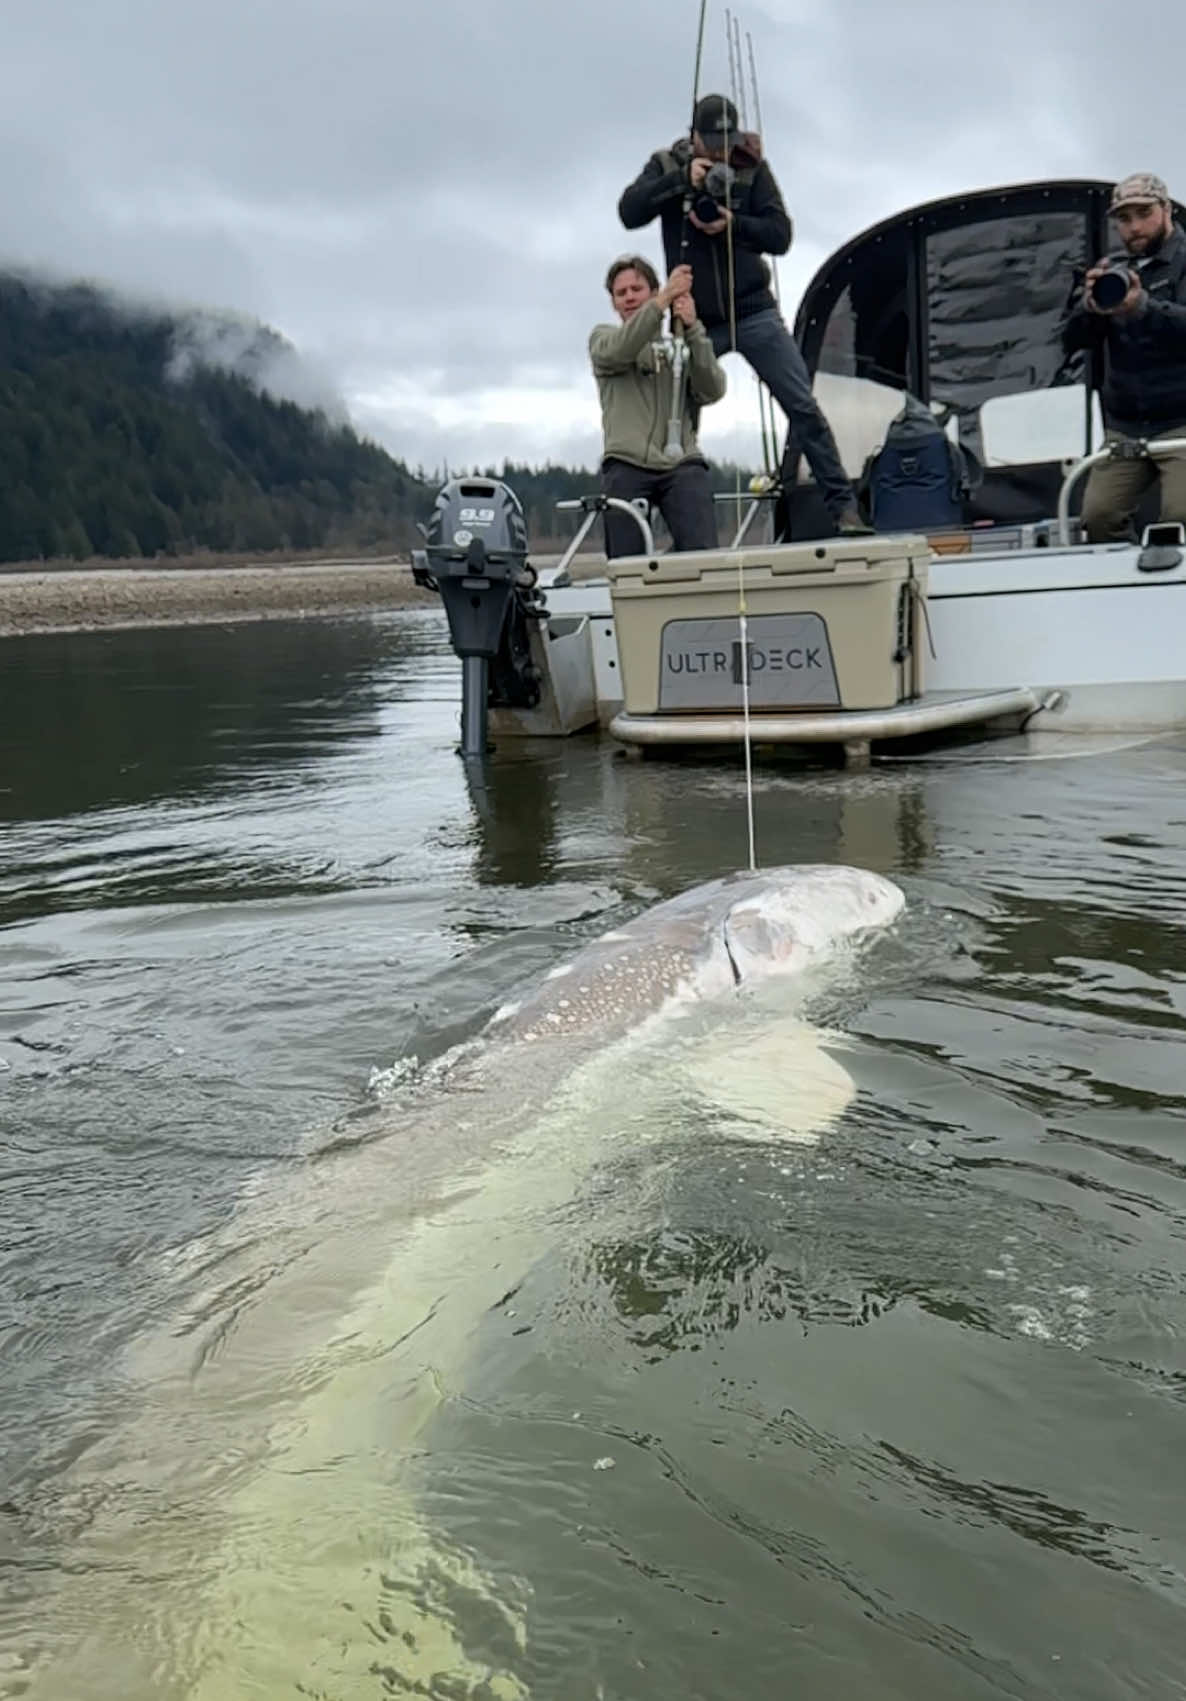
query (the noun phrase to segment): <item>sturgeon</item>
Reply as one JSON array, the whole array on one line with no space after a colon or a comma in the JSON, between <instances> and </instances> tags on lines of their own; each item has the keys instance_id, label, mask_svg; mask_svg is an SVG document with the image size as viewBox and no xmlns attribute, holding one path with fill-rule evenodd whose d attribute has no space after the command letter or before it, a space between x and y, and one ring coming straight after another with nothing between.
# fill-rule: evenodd
<instances>
[{"instance_id":1,"label":"sturgeon","mask_svg":"<svg viewBox=\"0 0 1186 1701\"><path fill-rule=\"evenodd\" d=\"M745 1108L790 1118L799 1137L813 1137L853 1096L849 1076L821 1052L817 1029L739 1020L736 994L775 977L800 975L901 914L904 894L888 879L850 866L800 865L726 876L683 892L595 939L518 1001L502 1007L441 1074L380 1112L367 1140L326 1154L280 1197L257 1193L228 1241L213 1236L194 1257L217 1285L138 1351L129 1369L143 1404L124 1430L91 1447L59 1490L63 1502L90 1507L36 1646L0 1647L29 1701L226 1701L230 1696L442 1694L526 1701L518 1669L525 1644L529 1584L520 1598L446 1540L422 1511L415 1475L420 1441L442 1403L465 1391L468 1358L484 1317L580 1221L580 1192L596 1163L670 1125L654 1108L656 1089L678 1105L737 1062ZM500 1625L503 1660L467 1643L468 1619ZM668 1045L667 1019L698 1011L691 1041Z\"/></svg>"}]
</instances>

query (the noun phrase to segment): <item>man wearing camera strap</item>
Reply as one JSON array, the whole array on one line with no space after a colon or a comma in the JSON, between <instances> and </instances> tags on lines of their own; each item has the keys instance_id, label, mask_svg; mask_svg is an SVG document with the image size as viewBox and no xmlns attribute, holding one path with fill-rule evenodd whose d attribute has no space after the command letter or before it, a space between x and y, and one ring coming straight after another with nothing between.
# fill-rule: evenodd
<instances>
[{"instance_id":1,"label":"man wearing camera strap","mask_svg":"<svg viewBox=\"0 0 1186 1701\"><path fill-rule=\"evenodd\" d=\"M771 272L762 256L786 254L791 244L792 224L756 133L739 133L735 104L721 95L705 95L696 104L692 134L653 154L636 180L626 188L619 201L619 216L627 229L637 229L660 217L667 267L690 263L696 280L696 306L718 356L734 347L764 382L787 417L838 532L867 533L832 432L816 400L802 355L784 322L771 289Z\"/></svg>"},{"instance_id":2,"label":"man wearing camera strap","mask_svg":"<svg viewBox=\"0 0 1186 1701\"><path fill-rule=\"evenodd\" d=\"M1101 397L1107 442L1135 445L1138 440L1186 438L1186 235L1174 219L1172 202L1164 181L1150 173L1136 173L1115 186L1108 209L1124 245L1124 253L1107 256L1088 271L1063 328L1063 346L1068 354L1084 349L1103 351L1105 366ZM1145 492L1160 478L1162 520L1186 523L1186 454L1151 458L1137 453L1117 456L1092 467L1084 494L1082 520L1090 542L1124 541L1133 538L1133 520Z\"/></svg>"}]
</instances>

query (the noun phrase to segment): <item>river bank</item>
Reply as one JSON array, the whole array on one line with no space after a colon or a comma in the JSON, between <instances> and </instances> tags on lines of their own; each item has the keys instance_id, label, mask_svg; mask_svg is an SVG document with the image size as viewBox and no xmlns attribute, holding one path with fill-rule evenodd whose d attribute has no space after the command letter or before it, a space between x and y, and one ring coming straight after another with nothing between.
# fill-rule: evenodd
<instances>
[{"instance_id":1,"label":"river bank","mask_svg":"<svg viewBox=\"0 0 1186 1701\"><path fill-rule=\"evenodd\" d=\"M389 561L284 563L175 568L110 567L0 573L0 637L45 633L365 613L439 602L435 595L414 583L409 565Z\"/></svg>"}]
</instances>

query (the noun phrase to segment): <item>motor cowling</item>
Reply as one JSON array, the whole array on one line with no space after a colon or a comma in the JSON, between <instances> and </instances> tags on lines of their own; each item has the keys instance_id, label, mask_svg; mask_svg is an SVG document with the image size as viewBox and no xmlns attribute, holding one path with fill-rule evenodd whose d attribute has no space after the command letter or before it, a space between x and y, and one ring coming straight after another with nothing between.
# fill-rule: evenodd
<instances>
[{"instance_id":1,"label":"motor cowling","mask_svg":"<svg viewBox=\"0 0 1186 1701\"><path fill-rule=\"evenodd\" d=\"M479 757L488 749L486 729L488 707L535 709L542 697L542 676L532 657L532 626L547 619L546 602L537 588L537 576L527 559L527 529L524 511L515 493L499 480L470 477L448 481L438 493L430 521L421 527L426 547L411 554L414 580L438 592L444 602L452 647L462 662L462 756Z\"/></svg>"},{"instance_id":2,"label":"motor cowling","mask_svg":"<svg viewBox=\"0 0 1186 1701\"><path fill-rule=\"evenodd\" d=\"M431 517L423 530L426 547L411 556L415 581L438 590L444 603L454 650L462 658L479 656L491 660L497 655L509 606L516 591L529 594L537 577L527 561L527 527L523 509L515 493L501 481L471 477L449 480L438 492Z\"/></svg>"}]
</instances>

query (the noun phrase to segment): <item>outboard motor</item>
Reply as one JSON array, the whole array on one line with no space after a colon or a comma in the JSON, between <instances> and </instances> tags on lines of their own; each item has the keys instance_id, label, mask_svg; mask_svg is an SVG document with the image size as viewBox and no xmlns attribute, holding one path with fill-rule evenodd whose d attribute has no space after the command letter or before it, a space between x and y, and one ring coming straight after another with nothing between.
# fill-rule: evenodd
<instances>
[{"instance_id":1,"label":"outboard motor","mask_svg":"<svg viewBox=\"0 0 1186 1701\"><path fill-rule=\"evenodd\" d=\"M541 696L539 672L530 659L529 621L547 617L543 599L535 593L536 575L527 560L527 527L521 504L507 484L491 479L472 477L449 480L438 492L431 521L421 528L427 547L411 554L414 581L441 594L449 624L452 645L463 664L462 735L461 754L468 759L487 753L488 706L535 707Z\"/></svg>"}]
</instances>

